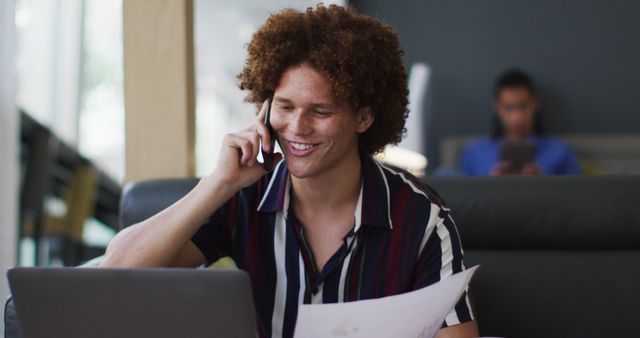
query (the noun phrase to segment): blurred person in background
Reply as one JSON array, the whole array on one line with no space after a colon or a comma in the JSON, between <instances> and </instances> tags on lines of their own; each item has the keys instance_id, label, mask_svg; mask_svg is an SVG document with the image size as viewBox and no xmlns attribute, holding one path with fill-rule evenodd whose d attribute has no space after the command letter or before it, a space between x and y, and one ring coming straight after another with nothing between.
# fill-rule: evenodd
<instances>
[{"instance_id":1,"label":"blurred person in background","mask_svg":"<svg viewBox=\"0 0 640 338\"><path fill-rule=\"evenodd\" d=\"M493 116L491 137L475 141L467 146L462 153L460 161L461 170L466 174L471 176L538 175L578 175L582 173L575 153L567 144L555 138L545 136L540 109L540 101L537 89L533 82L527 74L517 69L511 69L500 74L495 83L493 100L495 112Z\"/></svg>"}]
</instances>

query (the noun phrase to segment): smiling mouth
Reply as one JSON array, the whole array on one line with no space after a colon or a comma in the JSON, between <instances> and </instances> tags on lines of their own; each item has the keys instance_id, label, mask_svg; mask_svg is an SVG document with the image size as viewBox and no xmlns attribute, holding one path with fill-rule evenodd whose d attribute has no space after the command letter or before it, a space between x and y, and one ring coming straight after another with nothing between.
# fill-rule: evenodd
<instances>
[{"instance_id":1,"label":"smiling mouth","mask_svg":"<svg viewBox=\"0 0 640 338\"><path fill-rule=\"evenodd\" d=\"M291 153L297 156L304 156L310 153L316 148L317 148L318 144L311 144L288 141L287 143L289 146Z\"/></svg>"},{"instance_id":2,"label":"smiling mouth","mask_svg":"<svg viewBox=\"0 0 640 338\"><path fill-rule=\"evenodd\" d=\"M316 145L311 144L307 144L291 142L289 143L297 150L306 150L311 148L315 146Z\"/></svg>"}]
</instances>

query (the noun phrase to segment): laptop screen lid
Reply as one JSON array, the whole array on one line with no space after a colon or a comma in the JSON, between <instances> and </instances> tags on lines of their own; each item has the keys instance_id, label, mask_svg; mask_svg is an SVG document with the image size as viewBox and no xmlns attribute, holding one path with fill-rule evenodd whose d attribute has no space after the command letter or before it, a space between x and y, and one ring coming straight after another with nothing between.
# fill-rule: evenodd
<instances>
[{"instance_id":1,"label":"laptop screen lid","mask_svg":"<svg viewBox=\"0 0 640 338\"><path fill-rule=\"evenodd\" d=\"M7 273L24 338L57 337L81 338L92 337L137 337L141 338L172 337L256 337L256 322L249 278L245 271L237 270L219 270L172 268L133 269L81 268L14 268Z\"/></svg>"}]
</instances>

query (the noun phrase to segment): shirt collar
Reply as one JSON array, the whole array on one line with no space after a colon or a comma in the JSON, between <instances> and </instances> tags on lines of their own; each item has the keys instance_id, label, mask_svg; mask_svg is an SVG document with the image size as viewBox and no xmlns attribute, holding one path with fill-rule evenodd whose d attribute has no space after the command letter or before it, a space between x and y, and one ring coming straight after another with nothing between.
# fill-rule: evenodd
<instances>
[{"instance_id":1,"label":"shirt collar","mask_svg":"<svg viewBox=\"0 0 640 338\"><path fill-rule=\"evenodd\" d=\"M376 160L366 155L361 156L363 185L361 194L362 198L362 224L370 225L387 229L393 229L391 218L391 207L389 183L382 167Z\"/></svg>"},{"instance_id":2,"label":"shirt collar","mask_svg":"<svg viewBox=\"0 0 640 338\"><path fill-rule=\"evenodd\" d=\"M283 158L276 166L273 171L272 175L266 190L260 203L257 210L261 212L275 212L283 209L285 203L285 197L288 199L289 176L285 161Z\"/></svg>"},{"instance_id":3,"label":"shirt collar","mask_svg":"<svg viewBox=\"0 0 640 338\"><path fill-rule=\"evenodd\" d=\"M367 155L361 155L362 184L356 208L355 217L355 226L354 231L357 231L361 225L368 225L388 229L393 229L391 220L389 184L387 178L381 165L375 160ZM266 190L260 203L257 209L260 212L274 212L281 211L288 208L289 202L290 179L285 160L284 159L279 162L274 170Z\"/></svg>"}]
</instances>

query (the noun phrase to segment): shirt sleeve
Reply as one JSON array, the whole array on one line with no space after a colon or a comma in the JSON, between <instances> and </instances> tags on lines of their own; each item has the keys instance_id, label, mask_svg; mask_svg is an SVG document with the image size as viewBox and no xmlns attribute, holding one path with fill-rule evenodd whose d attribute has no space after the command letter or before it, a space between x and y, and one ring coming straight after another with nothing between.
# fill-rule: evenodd
<instances>
[{"instance_id":1,"label":"shirt sleeve","mask_svg":"<svg viewBox=\"0 0 640 338\"><path fill-rule=\"evenodd\" d=\"M474 171L471 162L471 155L470 150L468 145L462 152L460 156L459 163L460 170L466 174L467 175L474 175Z\"/></svg>"},{"instance_id":2,"label":"shirt sleeve","mask_svg":"<svg viewBox=\"0 0 640 338\"><path fill-rule=\"evenodd\" d=\"M568 175L578 175L582 174L582 170L578 161L577 156L573 150L567 146L563 170L563 174Z\"/></svg>"},{"instance_id":3,"label":"shirt sleeve","mask_svg":"<svg viewBox=\"0 0 640 338\"><path fill-rule=\"evenodd\" d=\"M206 259L207 265L212 264L220 258L231 254L231 250L232 236L234 227L237 222L240 198L238 192L210 216L200 227L192 237L191 240L196 246L202 252Z\"/></svg>"},{"instance_id":4,"label":"shirt sleeve","mask_svg":"<svg viewBox=\"0 0 640 338\"><path fill-rule=\"evenodd\" d=\"M439 208L438 213L431 213L432 216L425 232L426 242L418 257L416 274L414 280L413 289L418 289L433 284L454 274L465 270L463 259L463 251L456 226L449 212L432 203L430 208ZM474 320L474 315L472 310L467 287L465 291L453 309L446 317L443 327L454 325Z\"/></svg>"}]
</instances>

